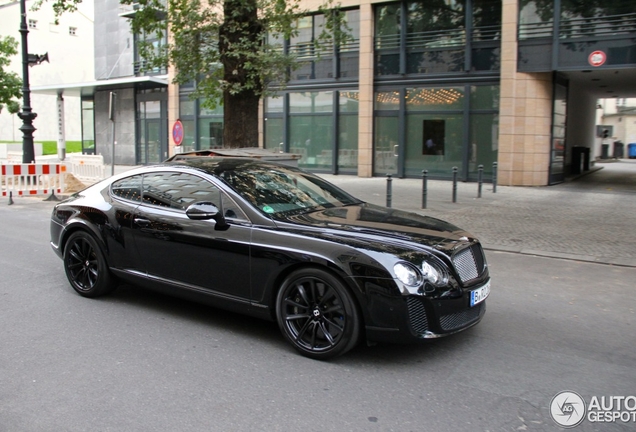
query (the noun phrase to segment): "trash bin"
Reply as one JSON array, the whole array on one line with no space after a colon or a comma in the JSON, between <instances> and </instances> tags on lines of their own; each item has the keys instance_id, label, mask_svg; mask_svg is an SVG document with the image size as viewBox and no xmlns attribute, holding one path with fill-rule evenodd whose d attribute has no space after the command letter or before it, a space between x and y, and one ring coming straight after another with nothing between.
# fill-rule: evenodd
<instances>
[{"instance_id":1,"label":"trash bin","mask_svg":"<svg viewBox=\"0 0 636 432\"><path fill-rule=\"evenodd\" d=\"M583 171L589 171L590 167L590 148L582 146L572 146L572 165L571 170L572 174L579 174Z\"/></svg>"},{"instance_id":2,"label":"trash bin","mask_svg":"<svg viewBox=\"0 0 636 432\"><path fill-rule=\"evenodd\" d=\"M615 141L614 143L613 156L614 158L619 159L624 157L624 144L620 141Z\"/></svg>"},{"instance_id":3,"label":"trash bin","mask_svg":"<svg viewBox=\"0 0 636 432\"><path fill-rule=\"evenodd\" d=\"M627 145L628 149L628 158L632 159L636 158L636 143L631 143Z\"/></svg>"},{"instance_id":4,"label":"trash bin","mask_svg":"<svg viewBox=\"0 0 636 432\"><path fill-rule=\"evenodd\" d=\"M601 149L601 159L609 159L609 144L602 144Z\"/></svg>"}]
</instances>

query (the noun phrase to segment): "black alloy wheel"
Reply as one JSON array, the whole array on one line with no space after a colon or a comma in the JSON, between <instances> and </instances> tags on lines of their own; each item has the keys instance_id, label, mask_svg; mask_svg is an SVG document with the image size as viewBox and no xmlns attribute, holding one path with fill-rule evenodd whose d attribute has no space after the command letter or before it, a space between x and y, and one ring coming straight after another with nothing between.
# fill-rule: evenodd
<instances>
[{"instance_id":1,"label":"black alloy wheel","mask_svg":"<svg viewBox=\"0 0 636 432\"><path fill-rule=\"evenodd\" d=\"M296 271L287 278L278 294L276 304L277 320L283 334L296 350L307 357L323 360L341 355L353 348L359 339L360 331L360 321L358 311L352 296L340 280L328 272L320 269L310 268Z\"/></svg>"},{"instance_id":2,"label":"black alloy wheel","mask_svg":"<svg viewBox=\"0 0 636 432\"><path fill-rule=\"evenodd\" d=\"M114 280L110 273L104 256L95 239L89 234L83 231L79 231L71 235L66 244L63 257L65 270L68 279L72 287L81 295L87 297L97 297L107 293L114 288Z\"/></svg>"}]
</instances>

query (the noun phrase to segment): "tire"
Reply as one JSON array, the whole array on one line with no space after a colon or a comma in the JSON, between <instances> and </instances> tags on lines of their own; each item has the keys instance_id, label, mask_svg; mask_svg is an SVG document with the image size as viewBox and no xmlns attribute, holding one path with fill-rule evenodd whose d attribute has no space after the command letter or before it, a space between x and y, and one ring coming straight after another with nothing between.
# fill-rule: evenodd
<instances>
[{"instance_id":1,"label":"tire","mask_svg":"<svg viewBox=\"0 0 636 432\"><path fill-rule=\"evenodd\" d=\"M112 291L115 287L114 279L109 270L105 257L93 236L84 231L79 231L72 234L65 245L63 257L64 266L66 275L71 285L76 292L85 297L93 298L98 297Z\"/></svg>"},{"instance_id":2,"label":"tire","mask_svg":"<svg viewBox=\"0 0 636 432\"><path fill-rule=\"evenodd\" d=\"M353 348L359 340L361 323L355 301L350 293L340 280L330 273L321 269L309 268L295 271L283 283L276 300L276 313L279 326L284 336L293 347L304 356L315 359L324 360L341 355Z\"/></svg>"}]
</instances>

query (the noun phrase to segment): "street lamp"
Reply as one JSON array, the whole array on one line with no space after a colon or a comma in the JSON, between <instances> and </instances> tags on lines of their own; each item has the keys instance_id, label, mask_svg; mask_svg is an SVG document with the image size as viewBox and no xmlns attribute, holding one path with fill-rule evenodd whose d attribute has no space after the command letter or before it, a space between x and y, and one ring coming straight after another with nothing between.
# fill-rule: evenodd
<instances>
[{"instance_id":1,"label":"street lamp","mask_svg":"<svg viewBox=\"0 0 636 432\"><path fill-rule=\"evenodd\" d=\"M43 61L48 61L48 53L43 55L32 54L28 54L27 36L29 32L26 19L26 9L25 0L20 0L21 21L20 26L22 53L22 57L23 87L22 86L23 100L22 111L17 115L22 119L23 123L19 129L23 132L23 152L22 163L31 163L35 161L35 157L33 137L33 133L36 129L33 125L33 121L38 115L32 111L30 104L29 66L39 64Z\"/></svg>"}]
</instances>

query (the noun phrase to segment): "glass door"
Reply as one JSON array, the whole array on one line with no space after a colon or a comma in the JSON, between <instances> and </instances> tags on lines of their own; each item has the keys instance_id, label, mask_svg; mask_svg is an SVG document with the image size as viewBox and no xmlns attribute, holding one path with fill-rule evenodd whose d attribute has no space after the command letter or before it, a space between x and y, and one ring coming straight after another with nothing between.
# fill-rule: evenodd
<instances>
[{"instance_id":1,"label":"glass door","mask_svg":"<svg viewBox=\"0 0 636 432\"><path fill-rule=\"evenodd\" d=\"M398 166L399 146L399 118L396 116L376 116L375 121L374 142L374 175L396 174Z\"/></svg>"},{"instance_id":2,"label":"glass door","mask_svg":"<svg viewBox=\"0 0 636 432\"><path fill-rule=\"evenodd\" d=\"M566 129L567 105L567 86L556 83L554 87L553 115L552 124L551 157L550 163L549 184L557 184L563 182L565 178L565 151Z\"/></svg>"},{"instance_id":3,"label":"glass door","mask_svg":"<svg viewBox=\"0 0 636 432\"><path fill-rule=\"evenodd\" d=\"M165 102L158 100L148 100L139 102L139 119L138 123L139 139L137 145L137 163L144 165L158 163L164 160L168 157L167 136L168 138Z\"/></svg>"},{"instance_id":4,"label":"glass door","mask_svg":"<svg viewBox=\"0 0 636 432\"><path fill-rule=\"evenodd\" d=\"M149 120L146 120L145 125L146 131L145 135L147 139L145 144L146 150L146 157L145 164L151 164L158 163L162 160L160 136L161 136L160 128L161 124L159 119L153 119Z\"/></svg>"}]
</instances>

